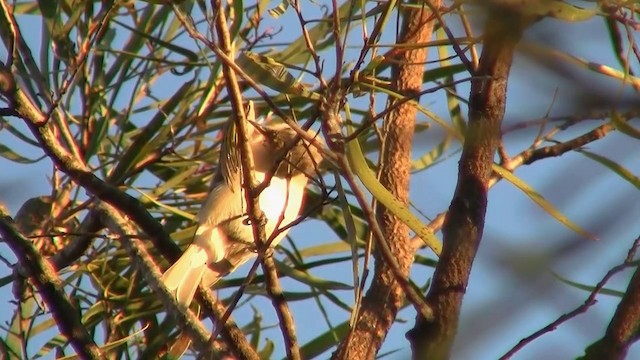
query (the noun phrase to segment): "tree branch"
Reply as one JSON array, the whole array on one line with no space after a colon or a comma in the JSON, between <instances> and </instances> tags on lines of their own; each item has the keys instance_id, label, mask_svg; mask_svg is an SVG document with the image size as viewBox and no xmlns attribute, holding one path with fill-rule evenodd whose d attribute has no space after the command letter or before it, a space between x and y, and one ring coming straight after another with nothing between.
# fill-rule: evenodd
<instances>
[{"instance_id":1,"label":"tree branch","mask_svg":"<svg viewBox=\"0 0 640 360\"><path fill-rule=\"evenodd\" d=\"M477 75L472 82L469 109L469 122L459 166L458 182L443 229L443 251L436 268L427 301L433 307L434 319L430 320L418 315L415 326L407 335L412 343L414 358L445 359L449 357L450 349L456 334L461 303L467 286L473 261L482 236L487 203L487 194L492 171L493 158L500 140L500 129L505 107L508 76L515 48L525 28L529 26L532 20L515 13L500 10L496 8L489 13L485 29L485 40Z\"/></svg>"},{"instance_id":2,"label":"tree branch","mask_svg":"<svg viewBox=\"0 0 640 360\"><path fill-rule=\"evenodd\" d=\"M546 326L518 342L518 344L511 349L504 355L500 357L500 360L505 360L509 359L528 344L545 334L555 330L563 323L585 312L591 307L596 304L596 297L613 276L630 267L633 266L634 258L640 244L640 237L637 237L632 246L629 250L626 258L623 263L614 267L608 271L605 275L596 285L582 305L571 311L562 315ZM597 356L593 359L603 359L607 356ZM614 357L617 359L622 357Z\"/></svg>"},{"instance_id":3,"label":"tree branch","mask_svg":"<svg viewBox=\"0 0 640 360\"><path fill-rule=\"evenodd\" d=\"M67 338L78 355L83 358L90 359L100 359L104 356L86 329L80 317L77 309L65 293L61 281L52 265L40 255L31 242L23 236L15 227L11 218L0 207L0 232L2 236L2 240L10 246L23 268L27 270L30 277L49 308L62 334Z\"/></svg>"},{"instance_id":4,"label":"tree branch","mask_svg":"<svg viewBox=\"0 0 640 360\"><path fill-rule=\"evenodd\" d=\"M382 231L382 238L387 244L397 264L397 270L393 268L386 260L381 248L377 247L374 253L376 260L372 285L363 299L361 310L356 323L348 337L339 346L333 359L370 359L374 358L405 300L405 290L397 276L407 279L414 257L408 227L383 206L379 205L377 209L377 221ZM411 154L411 147L417 110L414 101L401 102L400 106L390 102L389 106L394 108L385 121L386 136L382 156L385 160L381 166L381 174L380 183L404 203L408 202ZM397 49L394 55L392 75L397 92L409 98L417 97L422 87L422 79L427 50L423 47ZM413 44L427 41L431 38L433 26L432 14L426 5L422 8L407 8L404 12L404 23L398 44ZM430 6L436 8L440 7L440 1L430 1Z\"/></svg>"},{"instance_id":5,"label":"tree branch","mask_svg":"<svg viewBox=\"0 0 640 360\"><path fill-rule=\"evenodd\" d=\"M186 329L190 336L201 352L209 352L213 350L209 345L209 334L197 317L190 311L181 312L179 308L174 296L166 290L160 279L161 275L157 267L146 249L144 242L137 237L129 236L137 232L132 226L111 207L104 204L100 205L100 214L101 220L109 229L112 233L117 234L119 241L125 249L138 269L143 275L147 283L156 295L160 295L159 299L170 314L179 320L179 324Z\"/></svg>"},{"instance_id":6,"label":"tree branch","mask_svg":"<svg viewBox=\"0 0 640 360\"><path fill-rule=\"evenodd\" d=\"M155 248L167 258L173 261L177 260L181 253L179 249L165 231L161 224L151 216L144 206L138 200L122 191L116 187L96 177L84 163L66 151L55 135L51 124L46 121L46 117L15 84L12 74L0 67L0 92L6 96L14 107L16 113L25 121L40 144L42 149L50 158L57 168L68 175L76 182L101 200L111 205L137 224L149 237ZM228 340L232 351L248 359L258 359L257 355L244 336L239 336L240 330L232 323L225 323L222 333L223 337ZM220 305L216 305L211 301L207 301L209 307L206 312L221 315ZM213 295L207 294L209 300L213 299Z\"/></svg>"},{"instance_id":7,"label":"tree branch","mask_svg":"<svg viewBox=\"0 0 640 360\"><path fill-rule=\"evenodd\" d=\"M605 123L590 131L574 138L557 144L540 148L533 148L525 150L515 156L510 158L504 165L505 169L512 171L523 165L530 165L537 161L552 157L556 157L561 156L567 152L576 150L588 144L603 138L616 128L612 123ZM439 231L443 224L447 213L446 211L437 215L426 227L433 232ZM423 240L416 236L412 240L414 248L418 249L425 246ZM627 122L637 115L634 111L624 115L619 115L620 121ZM489 183L489 189L503 179L498 175L494 173ZM546 135L543 139L547 139L547 141L551 141L550 135ZM555 134L555 128L550 132Z\"/></svg>"},{"instance_id":8,"label":"tree branch","mask_svg":"<svg viewBox=\"0 0 640 360\"><path fill-rule=\"evenodd\" d=\"M636 267L636 270L631 280L603 337L599 340L592 344L587 348L584 356L580 358L584 360L617 359L621 359L625 358L630 346L639 339L640 335L640 267ZM640 244L640 236L636 240L625 261L621 266L630 266L633 262L633 258ZM612 273L617 267L611 270Z\"/></svg>"}]
</instances>

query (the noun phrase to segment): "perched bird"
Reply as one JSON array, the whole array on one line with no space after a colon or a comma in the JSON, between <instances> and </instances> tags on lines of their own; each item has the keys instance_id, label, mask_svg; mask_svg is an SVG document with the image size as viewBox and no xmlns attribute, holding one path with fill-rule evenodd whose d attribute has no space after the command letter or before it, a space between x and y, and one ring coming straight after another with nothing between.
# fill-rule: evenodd
<instances>
[{"instance_id":1,"label":"perched bird","mask_svg":"<svg viewBox=\"0 0 640 360\"><path fill-rule=\"evenodd\" d=\"M178 260L162 275L162 281L175 296L181 307L188 308L199 284L209 287L247 261L257 255L252 226L249 221L242 180L242 171L240 163L240 153L234 125L231 121L225 132L218 169L212 183L210 192L197 217L198 225L193 242ZM265 230L267 241L277 232L271 243L272 248L287 234L289 228L281 230L298 218L304 197L305 189L309 179L317 174L317 168L322 159L319 151L297 136L295 131L285 124L271 125L262 128L257 124L249 123L247 136L253 155L255 167L254 175L259 183L270 177L268 185L259 195L259 205L266 218Z\"/></svg>"}]
</instances>

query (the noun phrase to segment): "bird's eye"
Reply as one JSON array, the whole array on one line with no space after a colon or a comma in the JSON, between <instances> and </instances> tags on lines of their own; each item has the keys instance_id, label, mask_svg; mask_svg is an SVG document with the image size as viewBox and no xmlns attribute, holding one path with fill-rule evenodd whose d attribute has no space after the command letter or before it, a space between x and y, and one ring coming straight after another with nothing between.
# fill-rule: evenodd
<instances>
[{"instance_id":1,"label":"bird's eye","mask_svg":"<svg viewBox=\"0 0 640 360\"><path fill-rule=\"evenodd\" d=\"M247 226L251 225L251 221L248 217L246 218L242 221L242 224Z\"/></svg>"}]
</instances>

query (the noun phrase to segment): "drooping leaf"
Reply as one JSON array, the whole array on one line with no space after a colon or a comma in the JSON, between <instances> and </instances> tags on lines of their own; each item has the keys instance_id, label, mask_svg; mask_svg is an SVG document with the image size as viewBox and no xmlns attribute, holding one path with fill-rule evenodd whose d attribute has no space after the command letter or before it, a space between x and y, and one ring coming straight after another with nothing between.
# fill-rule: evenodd
<instances>
[{"instance_id":1,"label":"drooping leaf","mask_svg":"<svg viewBox=\"0 0 640 360\"><path fill-rule=\"evenodd\" d=\"M587 292L591 292L595 290L595 285L590 285L570 280L552 271L552 275L560 281L573 287ZM621 298L624 296L625 292L606 288L599 289L599 294L613 296Z\"/></svg>"},{"instance_id":2,"label":"drooping leaf","mask_svg":"<svg viewBox=\"0 0 640 360\"><path fill-rule=\"evenodd\" d=\"M418 219L412 214L410 210L385 188L380 183L373 172L368 166L365 158L357 138L347 143L347 156L350 165L354 172L374 197L396 216L400 219L424 241L427 246L433 250L436 255L440 255L442 248L442 244L428 228ZM348 125L348 135L353 134L353 129Z\"/></svg>"},{"instance_id":3,"label":"drooping leaf","mask_svg":"<svg viewBox=\"0 0 640 360\"><path fill-rule=\"evenodd\" d=\"M618 163L610 159L600 155L584 150L577 150L578 152L595 161L608 168L625 180L635 187L640 190L640 178L632 173L632 172L625 167Z\"/></svg>"},{"instance_id":4,"label":"drooping leaf","mask_svg":"<svg viewBox=\"0 0 640 360\"><path fill-rule=\"evenodd\" d=\"M239 54L236 63L257 82L270 88L282 94L287 94L295 96L299 96L310 99L319 99L319 94L310 91L293 76L284 65L273 58L248 51L244 51Z\"/></svg>"},{"instance_id":5,"label":"drooping leaf","mask_svg":"<svg viewBox=\"0 0 640 360\"><path fill-rule=\"evenodd\" d=\"M35 163L47 157L43 155L43 156L35 159L31 159L27 157L21 155L14 151L10 148L4 144L0 144L0 156L11 161L22 164L30 164Z\"/></svg>"},{"instance_id":6,"label":"drooping leaf","mask_svg":"<svg viewBox=\"0 0 640 360\"><path fill-rule=\"evenodd\" d=\"M561 212L541 195L526 183L499 165L494 164L493 169L496 173L515 186L538 205L546 212L559 222L575 232L579 235L588 239L594 240L598 239L596 235L585 230L571 221Z\"/></svg>"}]
</instances>

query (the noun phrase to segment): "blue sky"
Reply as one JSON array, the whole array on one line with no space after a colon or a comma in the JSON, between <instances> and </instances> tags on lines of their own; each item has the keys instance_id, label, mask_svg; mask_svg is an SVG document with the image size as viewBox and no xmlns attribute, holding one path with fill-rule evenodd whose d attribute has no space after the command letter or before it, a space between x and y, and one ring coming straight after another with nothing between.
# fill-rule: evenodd
<instances>
[{"instance_id":1,"label":"blue sky","mask_svg":"<svg viewBox=\"0 0 640 360\"><path fill-rule=\"evenodd\" d=\"M640 191L600 165L577 153L570 153L558 158L544 160L517 170L516 174L542 194L574 222L599 236L598 242L584 239L557 222L510 184L503 181L491 190L484 237L476 260L462 311L459 334L454 349L455 359L496 359L523 338L581 304L589 294L560 282L553 274L578 282L594 284L611 268L623 260L632 242L640 233ZM520 53L515 61L510 82L504 128L524 121L540 119L548 112L553 116L582 113L591 105L596 105L593 97L582 103L577 102L576 92L595 93L598 100L608 96L619 100L634 93L618 81L555 60L552 64L569 67L569 74L555 72L528 56ZM603 334L620 299L609 296L599 296L597 304L587 312L537 340L518 353L515 359L572 358L581 354L584 348ZM606 31L600 17L583 23L564 23L554 20L543 20L527 33L522 45L533 43L560 46L573 55L618 68L609 46ZM422 212L432 217L447 208L454 188L457 174L458 144L449 149L450 159L412 177L412 202ZM48 192L47 174L52 170L48 160L25 168L0 158L0 168L11 167L11 172L0 172L0 197L13 215L25 200ZM587 146L588 150L618 161L636 175L640 174L637 140L617 132ZM318 329L326 326L317 307L309 303L291 303L301 342L311 339ZM398 316L405 322L394 325L381 352L402 349L389 357L400 360L408 355L409 348L403 334L413 326L414 312L406 309ZM301 248L338 239L320 223L304 223L290 232ZM250 320L253 306L262 310L266 324L277 324L269 300L254 297L249 305L240 308L233 314L240 323ZM529 146L538 132L537 126L505 135L507 150L512 156ZM415 157L436 145L443 132L435 125L429 130L415 137ZM422 97L421 104L448 120L444 92L440 92ZM351 281L351 268L344 267L318 269L316 275L345 282ZM565 140L583 133L601 123L594 120L560 133L556 139ZM18 146L21 153L36 156L40 153L16 143L4 132L0 131L0 141L8 146ZM327 303L330 320L335 325L348 319L347 313ZM627 271L614 278L607 287L623 291L632 273ZM12 294L8 285L0 290L0 307L11 308ZM431 275L428 268L414 268L414 277L422 280ZM299 29L288 13L281 20L285 28ZM281 337L277 328L266 332L267 337L279 344ZM352 302L353 294L346 291L338 293L343 301ZM0 243L1 256L14 260L6 246ZM284 289L295 291L298 284L285 280ZM633 348L628 358L640 358L640 350ZM0 265L0 278L11 273L4 265ZM460 85L460 94L468 95L468 86ZM10 314L1 313L0 321L7 321ZM288 35L284 32L278 40L286 41ZM283 348L279 346L276 353L284 355ZM423 250L422 255L432 256L429 251ZM231 277L240 276L245 267ZM0 58L7 56L0 48Z\"/></svg>"}]
</instances>

